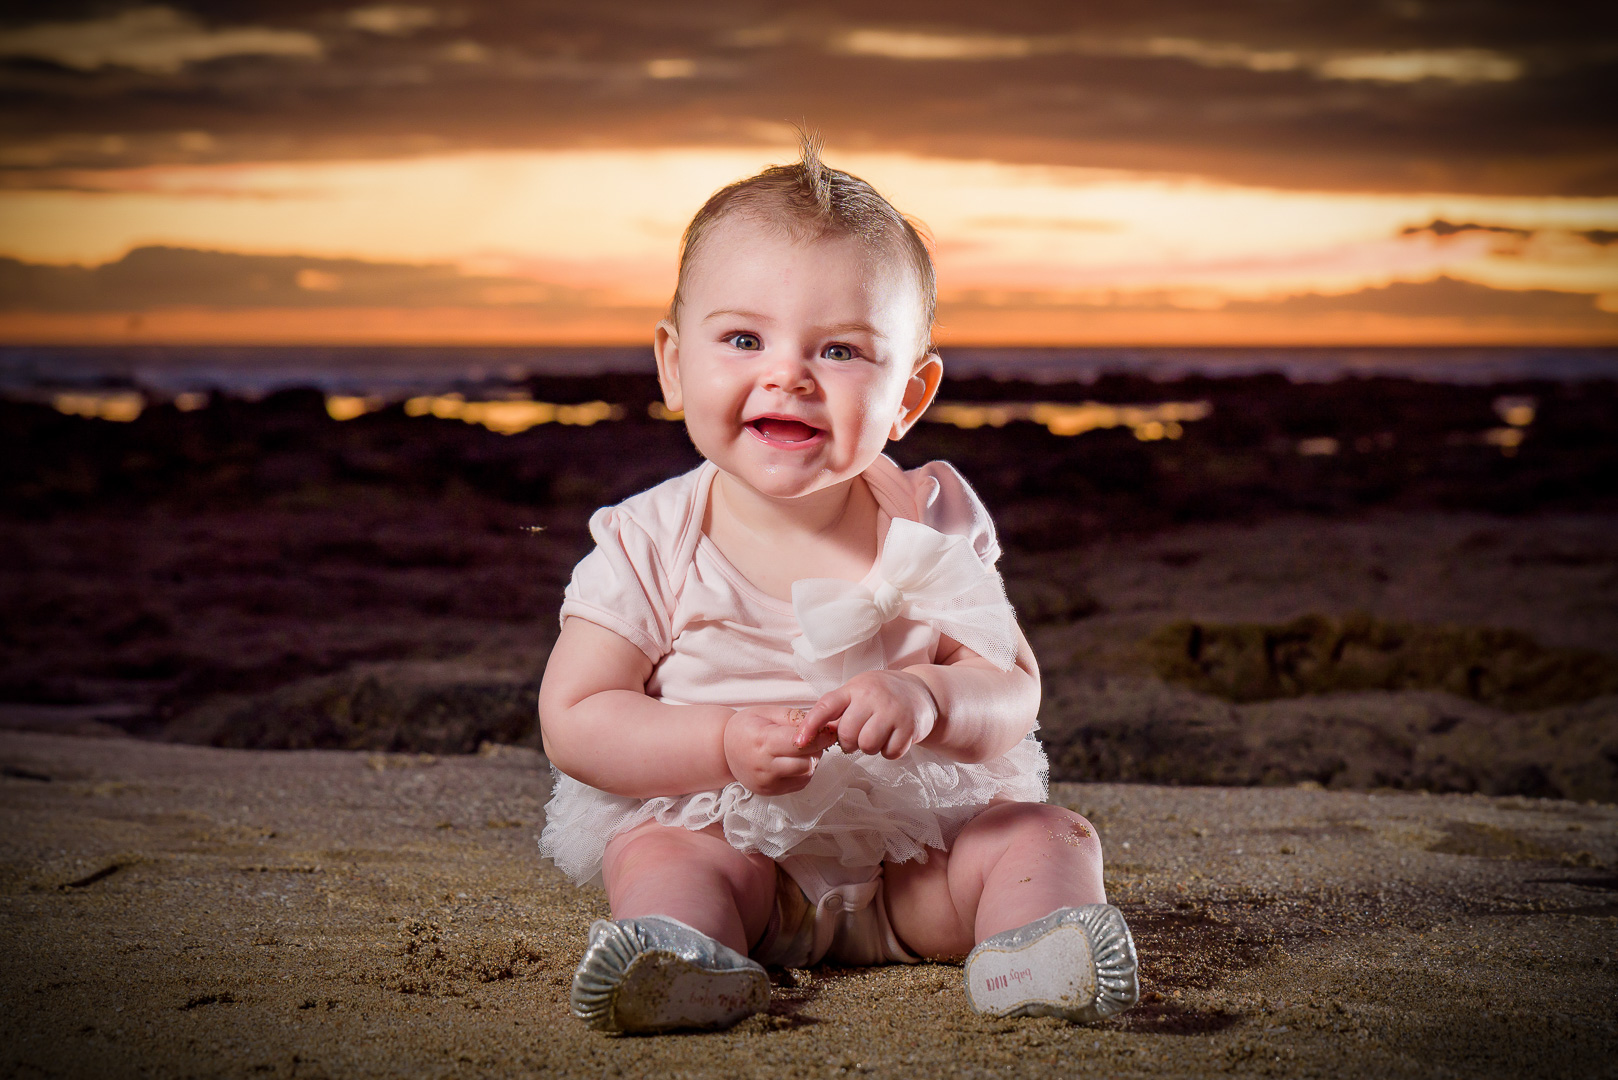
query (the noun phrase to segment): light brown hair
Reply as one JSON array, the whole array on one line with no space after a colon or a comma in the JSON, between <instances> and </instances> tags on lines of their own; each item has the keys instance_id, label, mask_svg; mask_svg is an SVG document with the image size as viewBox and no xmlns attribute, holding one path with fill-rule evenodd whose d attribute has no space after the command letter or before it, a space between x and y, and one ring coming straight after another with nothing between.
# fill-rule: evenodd
<instances>
[{"instance_id":1,"label":"light brown hair","mask_svg":"<svg viewBox=\"0 0 1618 1080\"><path fill-rule=\"evenodd\" d=\"M920 337L924 353L931 351L931 331L936 312L936 278L924 226L902 214L865 180L823 164L819 137L800 130L800 160L790 165L771 165L754 176L730 184L712 195L691 220L683 235L677 287L670 305L669 320L677 325L690 271L708 235L727 217L740 214L784 228L796 240L812 241L830 237L854 237L873 247L890 247L912 271L922 300L923 324Z\"/></svg>"}]
</instances>

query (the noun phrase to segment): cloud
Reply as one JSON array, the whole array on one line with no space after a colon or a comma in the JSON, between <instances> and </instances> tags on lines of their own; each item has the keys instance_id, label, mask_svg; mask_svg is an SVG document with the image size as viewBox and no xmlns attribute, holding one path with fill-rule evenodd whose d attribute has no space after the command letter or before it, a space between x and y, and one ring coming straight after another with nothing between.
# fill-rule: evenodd
<instances>
[{"instance_id":1,"label":"cloud","mask_svg":"<svg viewBox=\"0 0 1618 1080\"><path fill-rule=\"evenodd\" d=\"M599 289L570 288L538 277L473 273L446 263L417 264L298 256L268 256L150 245L95 267L31 263L0 257L0 309L61 312L136 311L168 307L271 308L426 306L430 307L591 306L620 302ZM1021 288L956 290L944 299L947 304L973 308L1046 308L1151 312L1194 310L1285 313L1366 312L1422 318L1577 319L1618 327L1618 316L1602 309L1595 294L1545 289L1507 290L1443 276L1422 283L1401 282L1336 294L1308 293L1266 300L1230 300L1179 290L1118 291Z\"/></svg>"},{"instance_id":2,"label":"cloud","mask_svg":"<svg viewBox=\"0 0 1618 1080\"><path fill-rule=\"evenodd\" d=\"M646 73L653 79L667 79L690 78L697 75L699 68L697 62L688 58L658 58L647 61L644 66Z\"/></svg>"},{"instance_id":3,"label":"cloud","mask_svg":"<svg viewBox=\"0 0 1618 1080\"><path fill-rule=\"evenodd\" d=\"M1440 216L1422 226L1408 226L1401 231L1402 237L1427 239L1446 248L1471 242L1481 246L1487 254L1473 262L1454 260L1441 267L1450 274L1514 292L1539 288L1572 293L1592 293L1618 297L1618 262L1607 248L1618 238L1618 231L1602 228L1577 228L1570 222L1541 222L1534 225L1505 225L1472 221L1452 222Z\"/></svg>"},{"instance_id":4,"label":"cloud","mask_svg":"<svg viewBox=\"0 0 1618 1080\"><path fill-rule=\"evenodd\" d=\"M82 71L93 71L113 65L156 75L172 75L192 64L237 56L273 56L319 59L324 51L320 40L307 32L252 26L208 28L189 15L166 5L127 9L115 15L78 22L46 22L0 32L0 57L22 57L46 60Z\"/></svg>"},{"instance_id":5,"label":"cloud","mask_svg":"<svg viewBox=\"0 0 1618 1080\"><path fill-rule=\"evenodd\" d=\"M1339 295L1309 294L1276 300L1232 302L1213 307L1188 306L1175 295L1069 298L1034 292L962 295L941 302L938 338L946 344L1015 345L1357 346L1553 345L1610 346L1618 342L1618 305L1603 307L1590 293L1499 289L1441 277L1432 281L1363 289Z\"/></svg>"},{"instance_id":6,"label":"cloud","mask_svg":"<svg viewBox=\"0 0 1618 1080\"><path fill-rule=\"evenodd\" d=\"M414 155L461 150L774 145L779 124L806 118L835 146L891 149L938 157L1195 174L1240 183L1302 189L1618 195L1618 118L1600 103L1614 98L1618 12L1485 0L1402 8L1345 0L1279 5L1270 0L1152 0L1101 6L1037 0L1011 5L833 0L749 24L733 7L639 0L589 5L563 0L429 4L310 0L281 8L192 0L70 22L42 0L27 0L39 24L0 27L0 92L9 104L0 169L95 168L195 160L173 134L204 131L216 141L207 159L245 161ZM275 26L241 26L250 10L274 12ZM143 33L157 40L147 55L130 44ZM263 63L264 54L329 63Z\"/></svg>"},{"instance_id":7,"label":"cloud","mask_svg":"<svg viewBox=\"0 0 1618 1080\"><path fill-rule=\"evenodd\" d=\"M1399 283L1337 295L1306 294L1275 301L1240 301L1225 306L1232 312L1261 311L1277 314L1369 313L1427 319L1459 318L1477 320L1557 324L1570 329L1576 326L1602 328L1618 334L1618 315L1601 308L1598 295L1543 289L1520 290L1498 289L1445 276L1419 283Z\"/></svg>"},{"instance_id":8,"label":"cloud","mask_svg":"<svg viewBox=\"0 0 1618 1080\"><path fill-rule=\"evenodd\" d=\"M385 36L405 36L441 22L440 14L432 8L423 6L382 4L351 9L344 20L350 27Z\"/></svg>"},{"instance_id":9,"label":"cloud","mask_svg":"<svg viewBox=\"0 0 1618 1080\"><path fill-rule=\"evenodd\" d=\"M602 289L577 289L531 278L459 272L455 267L292 256L251 256L192 249L148 247L96 267L31 264L0 258L0 341L79 342L621 343L646 341L661 309ZM1201 304L1197 297L1172 293L1076 296L1032 289L965 292L942 299L939 338L947 344L1429 344L1488 343L1607 344L1618 342L1618 314L1587 293L1499 289L1447 278L1332 295L1308 294L1278 300Z\"/></svg>"},{"instance_id":10,"label":"cloud","mask_svg":"<svg viewBox=\"0 0 1618 1080\"><path fill-rule=\"evenodd\" d=\"M1255 49L1241 44L1205 41L1194 38L1170 37L1155 37L1142 41L1120 41L1092 49L1096 53L1126 56L1174 58L1189 61L1209 68L1240 68L1255 72L1291 72L1307 66L1307 59L1297 51L1281 49Z\"/></svg>"},{"instance_id":11,"label":"cloud","mask_svg":"<svg viewBox=\"0 0 1618 1080\"><path fill-rule=\"evenodd\" d=\"M1039 53L1058 51L1049 47L1049 39L1024 36L960 33L935 33L871 28L850 30L832 36L826 45L831 51L850 55L914 61L964 60L969 61L1017 59Z\"/></svg>"},{"instance_id":12,"label":"cloud","mask_svg":"<svg viewBox=\"0 0 1618 1080\"><path fill-rule=\"evenodd\" d=\"M1401 230L1401 235L1413 235L1428 234L1436 237L1443 238L1470 233L1489 233L1526 238L1531 237L1537 230L1505 226L1470 223L1452 223L1442 219L1435 219L1423 226L1410 226Z\"/></svg>"},{"instance_id":13,"label":"cloud","mask_svg":"<svg viewBox=\"0 0 1618 1080\"><path fill-rule=\"evenodd\" d=\"M990 215L964 219L962 225L975 229L1004 230L1025 230L1044 232L1111 233L1121 231L1123 227L1119 222L1075 218L1022 216L1009 214L1005 215Z\"/></svg>"},{"instance_id":14,"label":"cloud","mask_svg":"<svg viewBox=\"0 0 1618 1080\"><path fill-rule=\"evenodd\" d=\"M1515 57L1488 49L1466 48L1380 52L1259 48L1236 42L1202 40L1194 37L1105 38L1088 35L1021 35L933 32L864 28L833 33L824 44L833 53L908 61L1001 61L1053 55L1177 59L1212 68L1238 68L1261 73L1305 71L1321 79L1399 83L1437 80L1458 83L1509 82L1523 77L1526 65ZM751 40L769 41L764 34Z\"/></svg>"},{"instance_id":15,"label":"cloud","mask_svg":"<svg viewBox=\"0 0 1618 1080\"><path fill-rule=\"evenodd\" d=\"M1480 49L1447 49L1341 55L1321 59L1311 67L1324 78L1396 83L1408 83L1431 79L1462 83L1510 82L1523 77L1526 65L1519 59L1493 51Z\"/></svg>"},{"instance_id":16,"label":"cloud","mask_svg":"<svg viewBox=\"0 0 1618 1080\"><path fill-rule=\"evenodd\" d=\"M716 188L794 152L779 144L768 150L578 150L434 155L370 161L206 165L31 173L34 187L0 192L0 253L38 263L102 264L140 245L458 266L470 272L608 288L653 305L667 300L681 232L692 213ZM1618 261L1574 232L1618 226L1618 201L1289 192L1139 174L1029 167L838 150L829 160L868 179L932 229L942 289L1181 290L1248 299L1312 291L1337 293L1394 280L1421 281L1443 274L1508 288L1618 293Z\"/></svg>"},{"instance_id":17,"label":"cloud","mask_svg":"<svg viewBox=\"0 0 1618 1080\"><path fill-rule=\"evenodd\" d=\"M1234 300L1183 290L1065 293L1060 291L1018 290L966 290L946 296L945 303L961 308L1153 313L1192 312L1294 316L1359 313L1422 319L1457 319L1515 321L1528 325L1558 322L1602 326L1618 332L1618 315L1603 309L1599 294L1543 289L1502 289L1441 275L1425 282L1400 282L1339 293L1312 292L1274 298Z\"/></svg>"},{"instance_id":18,"label":"cloud","mask_svg":"<svg viewBox=\"0 0 1618 1080\"><path fill-rule=\"evenodd\" d=\"M154 246L134 249L121 258L95 267L48 265L0 257L0 310L50 312L141 311L162 308L307 308L449 306L456 307L559 306L587 307L604 302L599 294L521 278L469 275L448 264L421 265L295 256L265 256Z\"/></svg>"}]
</instances>

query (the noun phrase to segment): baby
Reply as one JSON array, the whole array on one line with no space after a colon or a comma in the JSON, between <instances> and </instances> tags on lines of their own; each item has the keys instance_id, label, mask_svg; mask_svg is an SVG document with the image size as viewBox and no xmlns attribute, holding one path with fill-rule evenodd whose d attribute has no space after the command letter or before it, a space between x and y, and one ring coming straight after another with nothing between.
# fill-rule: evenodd
<instances>
[{"instance_id":1,"label":"baby","mask_svg":"<svg viewBox=\"0 0 1618 1080\"><path fill-rule=\"evenodd\" d=\"M871 964L962 957L968 1001L980 1012L1096 1021L1129 1007L1138 997L1134 945L1119 911L1106 903L1096 831L1080 815L1045 803L1045 755L1032 736L1040 695L1038 671L994 568L1000 552L988 514L960 474L942 461L904 472L881 452L915 425L938 389L943 365L930 345L936 286L929 252L914 226L864 181L825 166L807 138L801 159L723 188L699 211L685 234L676 295L654 341L665 405L681 412L704 465L592 516L595 550L576 567L538 701L545 746L558 775L540 847L576 881L602 880L614 919L595 922L572 985L572 1011L594 1029L629 1032L725 1027L768 1006L766 965Z\"/></svg>"}]
</instances>

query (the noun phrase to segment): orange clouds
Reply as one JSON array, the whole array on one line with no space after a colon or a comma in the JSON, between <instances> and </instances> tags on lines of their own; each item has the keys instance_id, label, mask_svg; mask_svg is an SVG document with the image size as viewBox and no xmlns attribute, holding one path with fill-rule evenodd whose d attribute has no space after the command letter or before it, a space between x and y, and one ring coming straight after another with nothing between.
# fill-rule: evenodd
<instances>
[{"instance_id":1,"label":"orange clouds","mask_svg":"<svg viewBox=\"0 0 1618 1080\"><path fill-rule=\"evenodd\" d=\"M242 164L60 174L56 186L0 191L0 254L16 261L0 305L0 339L15 341L174 341L619 343L645 341L672 288L678 237L688 216L713 189L789 152L771 154L732 150L630 150L456 154L381 161ZM1606 342L1618 338L1618 199L1284 191L1181 177L833 151L830 160L871 180L938 237L941 341L1018 344L1101 344ZM1445 281L1482 291L1462 304L1440 288L1416 303L1385 291Z\"/></svg>"}]
</instances>

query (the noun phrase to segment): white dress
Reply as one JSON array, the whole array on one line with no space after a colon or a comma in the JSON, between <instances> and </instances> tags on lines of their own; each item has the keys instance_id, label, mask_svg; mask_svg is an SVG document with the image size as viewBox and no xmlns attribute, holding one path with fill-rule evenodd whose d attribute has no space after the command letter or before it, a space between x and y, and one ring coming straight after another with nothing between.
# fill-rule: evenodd
<instances>
[{"instance_id":1,"label":"white dress","mask_svg":"<svg viewBox=\"0 0 1618 1080\"><path fill-rule=\"evenodd\" d=\"M654 664L646 693L669 704L808 706L855 671L878 667L901 668L935 661L943 632L1009 670L1016 651L1014 622L994 565L1000 552L988 514L962 477L942 461L906 473L883 456L863 475L878 504L882 554L863 582L798 582L823 589L794 589L796 605L767 596L752 586L700 531L715 468L710 463L592 516L591 531L599 546L575 568L560 614L601 624L640 647ZM1045 801L1047 766L1042 748L1031 735L1007 753L984 763L962 764L919 746L894 762L876 755L827 750L806 788L786 796L756 796L736 782L716 791L643 799L611 795L557 772L539 846L576 883L597 879L606 844L614 835L647 821L698 830L717 824L738 850L838 864L852 880L888 861L924 860L928 848L946 850L963 825L994 800Z\"/></svg>"}]
</instances>

